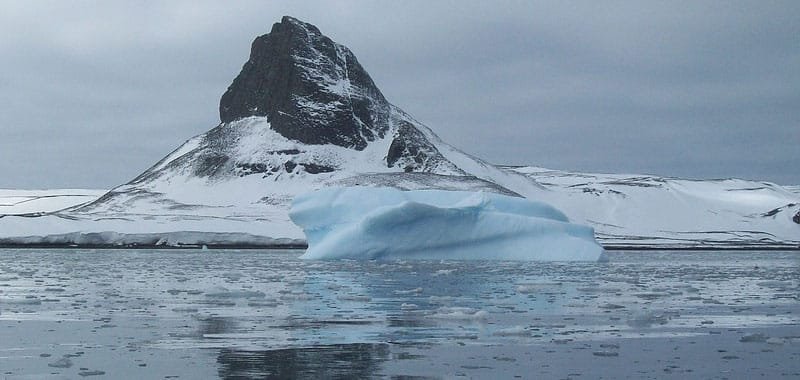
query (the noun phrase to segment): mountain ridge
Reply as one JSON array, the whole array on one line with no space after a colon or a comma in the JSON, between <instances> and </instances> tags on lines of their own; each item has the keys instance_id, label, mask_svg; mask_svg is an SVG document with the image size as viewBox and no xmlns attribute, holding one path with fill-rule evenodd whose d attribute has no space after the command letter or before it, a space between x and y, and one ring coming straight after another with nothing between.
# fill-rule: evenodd
<instances>
[{"instance_id":1,"label":"mountain ridge","mask_svg":"<svg viewBox=\"0 0 800 380\"><path fill-rule=\"evenodd\" d=\"M277 211L282 230L296 230L286 216L292 198L300 192L331 186L353 185L386 186L413 189L479 190L519 196L542 190L535 181L516 173L507 172L446 144L430 129L396 106L388 102L349 49L325 36L313 25L285 16L266 34L255 38L249 58L220 100L220 124L205 133L193 137L131 181L115 188L97 200L65 211L74 217L101 218L157 214L161 217L192 218L188 211L218 218L230 217L219 210L235 209L237 215L268 215ZM237 199L230 199L230 194L237 194Z\"/></svg>"},{"instance_id":2,"label":"mountain ridge","mask_svg":"<svg viewBox=\"0 0 800 380\"><path fill-rule=\"evenodd\" d=\"M758 197L758 202L720 202L705 195L730 195L727 183L709 184L713 189L685 191L686 183L661 180L550 171L533 167L511 169L495 166L447 144L428 127L386 99L350 50L326 37L314 26L285 15L266 35L255 37L247 62L220 99L220 123L205 133L191 138L132 180L114 188L97 198L58 209L50 206L40 213L27 211L25 219L10 212L0 215L0 244L183 244L209 244L257 242L260 246L302 245L304 234L287 218L291 201L297 194L331 186L381 186L412 190L429 189L484 191L545 201L563 210L572 220L595 227L601 242L626 246L641 244L665 247L798 246L800 234L789 213L800 213L798 194L778 189L746 194ZM678 208L683 213L667 213L660 204L677 200L694 207ZM727 228L733 235L707 232Z\"/></svg>"}]
</instances>

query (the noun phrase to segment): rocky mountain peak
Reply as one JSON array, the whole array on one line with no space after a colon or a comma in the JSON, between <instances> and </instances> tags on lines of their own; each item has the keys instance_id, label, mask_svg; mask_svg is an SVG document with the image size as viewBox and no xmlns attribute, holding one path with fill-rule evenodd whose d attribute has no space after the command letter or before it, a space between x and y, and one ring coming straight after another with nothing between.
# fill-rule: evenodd
<instances>
[{"instance_id":1,"label":"rocky mountain peak","mask_svg":"<svg viewBox=\"0 0 800 380\"><path fill-rule=\"evenodd\" d=\"M308 144L331 144L360 150L365 148L368 142L383 137L389 127L389 104L350 50L326 37L314 26L285 15L279 23L275 23L269 33L258 37L253 41L249 59L222 97L220 103L220 117L222 122L226 123L250 116L266 116L274 130L287 138Z\"/></svg>"},{"instance_id":2,"label":"rocky mountain peak","mask_svg":"<svg viewBox=\"0 0 800 380\"><path fill-rule=\"evenodd\" d=\"M214 183L245 177L290 183L312 175L336 185L340 179L361 177L367 173L423 173L438 176L473 176L443 154L442 150L471 167L497 172L489 165L456 150L441 141L435 133L387 101L350 50L326 37L315 26L287 16L272 26L270 33L257 37L253 42L249 58L220 100L220 125L191 139L130 182L128 186L153 188L181 179L202 178ZM421 183L421 176L405 175L406 182ZM397 183L394 179L372 177L381 184ZM354 180L352 184L365 184L363 180Z\"/></svg>"}]
</instances>

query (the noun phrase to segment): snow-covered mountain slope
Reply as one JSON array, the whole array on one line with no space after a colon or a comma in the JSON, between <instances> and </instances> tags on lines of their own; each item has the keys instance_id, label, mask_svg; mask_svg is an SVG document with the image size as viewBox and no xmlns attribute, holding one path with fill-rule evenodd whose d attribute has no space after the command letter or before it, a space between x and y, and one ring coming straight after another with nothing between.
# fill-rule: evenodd
<instances>
[{"instance_id":1,"label":"snow-covered mountain slope","mask_svg":"<svg viewBox=\"0 0 800 380\"><path fill-rule=\"evenodd\" d=\"M564 211L572 221L593 226L600 241L607 246L626 247L703 247L766 246L800 247L800 194L771 183L735 179L715 180L691 180L640 175L576 173L533 167L507 168L512 171L525 174L548 189L536 197Z\"/></svg>"},{"instance_id":2,"label":"snow-covered mountain slope","mask_svg":"<svg viewBox=\"0 0 800 380\"><path fill-rule=\"evenodd\" d=\"M108 231L127 234L126 242L158 241L164 233L193 231L256 235L282 242L302 242L303 234L288 218L289 203L297 194L329 186L388 186L406 189L480 190L511 195L527 194L542 188L524 175L505 171L462 152L441 141L431 130L388 102L349 49L332 41L314 26L285 16L268 34L255 39L248 61L222 97L220 104L220 124L206 133L192 138L132 181L113 189L95 201L31 221L19 221L2 231L7 243L24 236L29 242L38 238L62 241L94 234L92 239L103 239L96 234ZM145 239L140 234L153 234Z\"/></svg>"},{"instance_id":3,"label":"snow-covered mountain slope","mask_svg":"<svg viewBox=\"0 0 800 380\"><path fill-rule=\"evenodd\" d=\"M97 199L104 194L107 190L85 189L32 190L22 190L0 189L0 217L13 215L30 217L45 213L53 212L76 206L77 205L91 202Z\"/></svg>"},{"instance_id":4,"label":"snow-covered mountain slope","mask_svg":"<svg viewBox=\"0 0 800 380\"><path fill-rule=\"evenodd\" d=\"M771 184L743 181L689 181L651 177L570 173L534 168L499 168L444 143L432 130L387 101L351 51L323 35L315 26L285 16L268 34L255 38L249 59L220 100L220 124L183 144L136 178L92 200L96 193L70 198L71 208L59 201L77 193L40 194L38 198L14 198L0 194L0 215L0 244L175 244L266 245L304 244L304 233L287 217L291 201L298 194L330 186L360 186L481 191L520 196L550 203L564 211L575 222L594 225L601 243L620 246L742 246L751 245L798 246L800 226L792 221L800 202L796 188L790 191ZM23 213L30 217L10 216Z\"/></svg>"}]
</instances>

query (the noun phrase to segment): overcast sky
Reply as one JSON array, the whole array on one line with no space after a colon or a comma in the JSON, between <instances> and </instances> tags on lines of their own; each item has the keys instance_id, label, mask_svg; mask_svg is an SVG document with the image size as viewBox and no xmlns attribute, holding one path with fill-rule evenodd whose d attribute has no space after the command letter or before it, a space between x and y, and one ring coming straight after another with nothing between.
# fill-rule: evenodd
<instances>
[{"instance_id":1,"label":"overcast sky","mask_svg":"<svg viewBox=\"0 0 800 380\"><path fill-rule=\"evenodd\" d=\"M583 171L641 173L698 178L739 177L800 185L800 1L573 2L415 1L350 2L194 1L0 1L0 188L109 187L128 181L188 139L219 124L218 100L248 57L250 42L286 14L316 25L325 34L350 48L390 101L428 125L446 141L491 162Z\"/></svg>"}]
</instances>

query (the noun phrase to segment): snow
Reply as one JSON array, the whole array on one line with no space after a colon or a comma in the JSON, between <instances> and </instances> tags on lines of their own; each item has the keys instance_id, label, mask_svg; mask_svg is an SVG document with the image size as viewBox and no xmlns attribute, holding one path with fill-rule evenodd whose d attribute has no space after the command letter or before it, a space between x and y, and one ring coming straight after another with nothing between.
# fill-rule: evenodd
<instances>
[{"instance_id":1,"label":"snow","mask_svg":"<svg viewBox=\"0 0 800 380\"><path fill-rule=\"evenodd\" d=\"M348 187L344 188L330 188L296 196L289 217L305 231L309 247L302 258L311 259L460 259L505 260L597 261L604 257L603 249L594 239L594 234L591 228L570 223L563 213L546 204L521 198L481 192L447 191L437 190L403 191L391 188Z\"/></svg>"},{"instance_id":2,"label":"snow","mask_svg":"<svg viewBox=\"0 0 800 380\"><path fill-rule=\"evenodd\" d=\"M48 190L17 197L25 191L0 190L0 244L90 244L94 245L161 244L169 246L206 244L223 245L304 245L303 233L288 217L290 203L296 194L330 186L369 185L419 189L426 188L503 191L502 187L468 176L452 176L430 173L403 173L401 169L387 167L385 157L391 143L393 132L371 142L361 151L333 145L307 145L286 138L274 131L265 117L250 117L221 125L209 132L190 139L132 182L107 191L101 190L86 191L86 197L69 196L79 191ZM194 167L205 155L219 155L229 157L230 168L215 176L194 175ZM245 175L235 171L236 164L261 164L282 169L277 172ZM323 165L336 169L332 172L312 174L300 169L305 163ZM290 160L298 165L291 173L283 170L284 163ZM9 217L23 213L46 213L33 218ZM107 192L108 196L85 207L74 207L94 200ZM61 200L57 205L46 206L44 200Z\"/></svg>"},{"instance_id":3,"label":"snow","mask_svg":"<svg viewBox=\"0 0 800 380\"><path fill-rule=\"evenodd\" d=\"M312 87L292 94L291 101L308 116L307 126L322 129L334 127L339 112L350 110L366 146L356 149L328 144L305 144L277 133L266 117L254 116L224 123L190 139L132 181L110 190L0 190L0 244L87 244L98 245L155 244L175 245L196 244L238 245L303 244L304 233L288 218L292 200L297 194L332 187L370 186L414 190L484 191L544 202L559 208L573 222L594 227L598 241L610 247L751 247L795 248L800 246L800 230L792 218L800 212L800 187L741 180L696 181L641 175L574 173L533 167L515 168L497 166L470 155L444 142L429 128L386 100L367 75L349 76L361 71L353 52L322 35L314 26L286 17L308 42L291 53L296 76ZM391 223L390 217L430 215L443 224L459 213L475 213L502 225L511 224L523 229L519 242L537 235L523 228L531 215L514 211L492 212L455 204L463 199L444 204L423 200L408 204L394 199L391 205L351 202L347 211L325 223L349 223L354 230L375 207L392 206L380 221ZM533 212L549 229L567 222L555 214L540 216ZM357 116L354 107L366 107L372 124ZM403 148L401 157L389 152L391 146ZM500 233L488 227L484 234ZM460 228L479 228L477 223Z\"/></svg>"},{"instance_id":4,"label":"snow","mask_svg":"<svg viewBox=\"0 0 800 380\"><path fill-rule=\"evenodd\" d=\"M282 174L265 179L255 175L213 181L189 175L184 167L168 163L166 171L148 182L118 187L111 192L122 192L111 201L77 212L73 207L99 198L106 190L53 189L49 190L0 190L0 243L101 244L120 245L159 242L165 245L212 244L242 245L304 244L304 233L288 218L290 203L296 194L332 186L387 186L411 190L438 189L503 192L501 187L490 188L476 178L420 173L400 173L391 171L380 163L389 142L384 139L370 143L363 152L330 146L309 146L280 138L263 118L249 118L238 122L241 144L233 156L246 163L249 155L258 155L254 145L267 144L263 151L276 152L285 149L301 149L299 156L330 157L330 163L338 168L335 172L312 175L304 172ZM702 181L629 174L601 174L568 172L532 167L503 169L514 174L512 179L524 176L529 183L528 198L545 202L562 211L572 222L593 226L598 241L607 246L626 247L743 247L747 246L796 247L800 244L800 226L791 220L800 209L800 195L795 187L735 179ZM176 160L199 149L192 138L190 145L170 157ZM500 186L513 188L496 175ZM264 160L281 153L265 153Z\"/></svg>"},{"instance_id":5,"label":"snow","mask_svg":"<svg viewBox=\"0 0 800 380\"><path fill-rule=\"evenodd\" d=\"M162 170L171 162L199 148L202 140L202 136L195 136L187 141L156 164L151 170Z\"/></svg>"},{"instance_id":6,"label":"snow","mask_svg":"<svg viewBox=\"0 0 800 380\"><path fill-rule=\"evenodd\" d=\"M360 151L332 145L307 145L285 138L273 130L265 117L250 117L225 124L189 140L134 181L110 190L0 190L0 244L81 244L104 245L148 244L181 245L296 245L305 243L303 232L289 218L290 203L297 194L330 187L370 186L417 190L487 191L508 195L519 195L555 206L573 222L593 227L598 241L609 247L797 247L800 243L800 226L791 220L800 210L800 193L797 186L780 186L770 183L732 179L699 181L630 174L601 174L568 172L534 167L512 168L497 167L464 153L440 140L432 131L397 108L391 108L393 122L387 132ZM387 167L385 158L400 119L414 124L446 159L430 173L403 173L400 167ZM228 156L230 168L214 176L194 175L193 170L206 154ZM236 171L236 164L260 164L281 168L289 159L298 165L294 171L246 174ZM332 172L312 174L298 168L304 164L318 164L336 169ZM90 206L79 207L101 198Z\"/></svg>"},{"instance_id":7,"label":"snow","mask_svg":"<svg viewBox=\"0 0 800 380\"><path fill-rule=\"evenodd\" d=\"M792 221L792 216L800 210L800 194L792 191L793 187L785 187L766 182L737 179L693 180L635 174L602 174L570 172L534 167L510 168L509 170L526 175L547 189L536 194L537 198L559 208L573 221L594 227L599 241L608 246L627 247L665 247L676 248L699 247L740 247L744 246L793 247L800 245L800 226Z\"/></svg>"},{"instance_id":8,"label":"snow","mask_svg":"<svg viewBox=\"0 0 800 380\"><path fill-rule=\"evenodd\" d=\"M514 171L505 170L464 152L446 143L428 127L398 108L394 107L392 111L401 118L413 124L430 142L434 144L440 153L462 171L476 177L502 186L518 194L528 198L533 197L543 189L541 185L523 175Z\"/></svg>"},{"instance_id":9,"label":"snow","mask_svg":"<svg viewBox=\"0 0 800 380\"><path fill-rule=\"evenodd\" d=\"M95 200L105 193L105 190L87 189L31 190L18 190L0 189L0 218L4 215L21 215L53 212Z\"/></svg>"}]
</instances>

